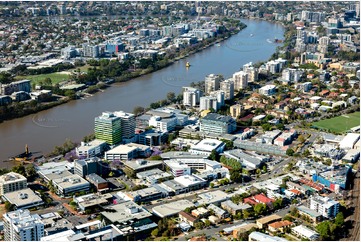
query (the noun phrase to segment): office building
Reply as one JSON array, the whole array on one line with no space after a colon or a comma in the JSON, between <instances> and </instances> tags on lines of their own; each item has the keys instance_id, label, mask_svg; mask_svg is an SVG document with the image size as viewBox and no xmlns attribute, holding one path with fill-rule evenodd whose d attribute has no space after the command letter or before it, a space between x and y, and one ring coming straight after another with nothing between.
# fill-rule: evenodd
<instances>
[{"instance_id":1,"label":"office building","mask_svg":"<svg viewBox=\"0 0 361 242\"><path fill-rule=\"evenodd\" d=\"M0 196L1 196L7 193L15 191L20 190L27 188L27 179L23 176L20 174L14 172L10 172L1 176L0 177Z\"/></svg>"},{"instance_id":2,"label":"office building","mask_svg":"<svg viewBox=\"0 0 361 242\"><path fill-rule=\"evenodd\" d=\"M76 174L84 178L85 177L90 174L94 173L99 174L101 173L102 167L101 161L97 158L90 158L86 159L76 160L74 162L74 174Z\"/></svg>"},{"instance_id":3,"label":"office building","mask_svg":"<svg viewBox=\"0 0 361 242\"><path fill-rule=\"evenodd\" d=\"M241 111L245 108L240 104L237 104L230 106L230 116L234 118L235 119L239 117L241 113Z\"/></svg>"},{"instance_id":4,"label":"office building","mask_svg":"<svg viewBox=\"0 0 361 242\"><path fill-rule=\"evenodd\" d=\"M76 147L76 153L79 158L89 158L99 156L103 154L105 149L107 145L105 141L97 139L96 139L87 143L85 142L81 142L81 145L78 147Z\"/></svg>"},{"instance_id":5,"label":"office building","mask_svg":"<svg viewBox=\"0 0 361 242\"><path fill-rule=\"evenodd\" d=\"M237 129L236 122L232 117L220 115L215 113L210 113L203 117L200 121L200 131L202 132L220 134L228 134L232 133Z\"/></svg>"},{"instance_id":6,"label":"office building","mask_svg":"<svg viewBox=\"0 0 361 242\"><path fill-rule=\"evenodd\" d=\"M134 143L130 143L126 145L119 145L110 150L106 152L105 153L105 159L109 161L113 161L130 160L137 158L146 157L150 156L151 152L150 147L146 145L138 144Z\"/></svg>"},{"instance_id":7,"label":"office building","mask_svg":"<svg viewBox=\"0 0 361 242\"><path fill-rule=\"evenodd\" d=\"M101 116L95 118L95 128L94 130L96 139L105 140L108 144L113 145L118 143L121 142L122 133L121 132L122 129L121 124L121 119L110 112L103 112Z\"/></svg>"},{"instance_id":8,"label":"office building","mask_svg":"<svg viewBox=\"0 0 361 242\"><path fill-rule=\"evenodd\" d=\"M132 142L135 135L135 130L136 124L135 115L131 113L127 113L122 111L116 111L118 112L114 112L114 114L115 116L120 118L121 120L121 133L122 141L123 143L127 143Z\"/></svg>"},{"instance_id":9,"label":"office building","mask_svg":"<svg viewBox=\"0 0 361 242\"><path fill-rule=\"evenodd\" d=\"M310 208L316 211L326 218L330 218L330 219L335 217L339 211L339 202L327 197L322 197L317 195L310 197Z\"/></svg>"},{"instance_id":10,"label":"office building","mask_svg":"<svg viewBox=\"0 0 361 242\"><path fill-rule=\"evenodd\" d=\"M212 152L212 151L216 151L218 153L222 153L224 149L225 145L222 141L214 139L203 139L203 140L196 144L191 146L189 150L190 153L194 154L207 155L209 156Z\"/></svg>"},{"instance_id":11,"label":"office building","mask_svg":"<svg viewBox=\"0 0 361 242\"><path fill-rule=\"evenodd\" d=\"M72 195L76 193L77 192L86 192L90 190L90 183L77 174L74 175L72 174L66 176L55 179L52 180L54 188L55 188L56 194L62 197L67 197Z\"/></svg>"},{"instance_id":12,"label":"office building","mask_svg":"<svg viewBox=\"0 0 361 242\"><path fill-rule=\"evenodd\" d=\"M234 89L236 93L237 92L241 89L243 89L247 88L248 84L248 75L247 73L243 71L240 71L233 74L234 85Z\"/></svg>"},{"instance_id":13,"label":"office building","mask_svg":"<svg viewBox=\"0 0 361 242\"><path fill-rule=\"evenodd\" d=\"M20 190L16 191L7 193L2 196L3 200L7 201L11 204L14 205L15 209L22 209L36 207L43 205L44 203L40 197L33 192L30 188Z\"/></svg>"},{"instance_id":14,"label":"office building","mask_svg":"<svg viewBox=\"0 0 361 242\"><path fill-rule=\"evenodd\" d=\"M6 213L3 217L4 225L4 241L39 241L44 235L44 225L39 215L35 214L31 215L29 210L18 210Z\"/></svg>"},{"instance_id":15,"label":"office building","mask_svg":"<svg viewBox=\"0 0 361 242\"><path fill-rule=\"evenodd\" d=\"M228 79L221 82L220 83L220 90L224 92L224 99L227 100L232 100L234 97L234 83L233 79Z\"/></svg>"},{"instance_id":16,"label":"office building","mask_svg":"<svg viewBox=\"0 0 361 242\"><path fill-rule=\"evenodd\" d=\"M220 86L221 78L221 76L213 74L209 74L211 75L206 76L205 81L205 93L206 95L210 94L213 91L219 90Z\"/></svg>"}]
</instances>

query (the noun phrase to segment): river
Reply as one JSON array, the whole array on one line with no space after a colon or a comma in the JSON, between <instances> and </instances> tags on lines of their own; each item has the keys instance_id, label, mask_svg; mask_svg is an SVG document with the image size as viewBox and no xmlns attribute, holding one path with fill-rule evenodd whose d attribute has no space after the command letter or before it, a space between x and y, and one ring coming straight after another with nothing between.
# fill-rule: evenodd
<instances>
[{"instance_id":1,"label":"river","mask_svg":"<svg viewBox=\"0 0 361 242\"><path fill-rule=\"evenodd\" d=\"M116 83L104 91L86 99L73 101L36 114L0 123L0 161L24 151L25 144L28 144L30 151L35 152L49 153L55 145L60 145L68 138L74 141L80 141L84 136L92 133L94 126L94 118L104 111L111 111L120 110L131 112L135 106L147 107L152 102L165 99L168 92L180 93L182 86L186 86L193 82L203 81L205 76L212 73L221 74L226 78L230 76L248 62L266 61L275 52L277 45L268 41L276 38L283 38L284 29L281 25L259 20L241 19L248 26L237 34L222 42L218 45L214 45L202 51L176 62L170 66L158 71L132 80L125 83ZM2 167L11 166L12 162L0 162ZM191 64L191 68L184 68L187 61Z\"/></svg>"}]
</instances>

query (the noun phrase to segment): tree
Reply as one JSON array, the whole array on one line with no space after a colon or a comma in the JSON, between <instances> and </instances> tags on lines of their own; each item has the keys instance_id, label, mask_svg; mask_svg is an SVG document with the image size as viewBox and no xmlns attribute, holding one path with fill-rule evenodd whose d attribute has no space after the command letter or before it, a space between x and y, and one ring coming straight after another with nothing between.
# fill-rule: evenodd
<instances>
[{"instance_id":1,"label":"tree","mask_svg":"<svg viewBox=\"0 0 361 242\"><path fill-rule=\"evenodd\" d=\"M213 160L217 160L218 156L217 152L215 151L217 150L212 150L211 154L209 155L208 159Z\"/></svg>"},{"instance_id":2,"label":"tree","mask_svg":"<svg viewBox=\"0 0 361 242\"><path fill-rule=\"evenodd\" d=\"M342 228L345 222L344 220L344 216L342 212L339 212L336 216L334 222L334 224L337 226L335 227Z\"/></svg>"},{"instance_id":3,"label":"tree","mask_svg":"<svg viewBox=\"0 0 361 242\"><path fill-rule=\"evenodd\" d=\"M12 171L16 173L18 173L24 176L26 176L26 171L25 167L21 164L19 164L19 165L12 168Z\"/></svg>"},{"instance_id":4,"label":"tree","mask_svg":"<svg viewBox=\"0 0 361 242\"><path fill-rule=\"evenodd\" d=\"M272 129L272 125L268 123L264 123L266 124L262 124L261 126L264 131L270 131Z\"/></svg>"},{"instance_id":5,"label":"tree","mask_svg":"<svg viewBox=\"0 0 361 242\"><path fill-rule=\"evenodd\" d=\"M5 209L8 213L9 212L14 210L14 205L7 201L5 201Z\"/></svg>"},{"instance_id":6,"label":"tree","mask_svg":"<svg viewBox=\"0 0 361 242\"><path fill-rule=\"evenodd\" d=\"M167 95L167 99L171 102L173 102L175 100L176 96L174 92L168 92Z\"/></svg>"},{"instance_id":7,"label":"tree","mask_svg":"<svg viewBox=\"0 0 361 242\"><path fill-rule=\"evenodd\" d=\"M208 220L205 220L204 223L205 227L209 227L211 224L212 223Z\"/></svg>"},{"instance_id":8,"label":"tree","mask_svg":"<svg viewBox=\"0 0 361 242\"><path fill-rule=\"evenodd\" d=\"M214 187L214 183L210 183L210 188L213 188Z\"/></svg>"},{"instance_id":9,"label":"tree","mask_svg":"<svg viewBox=\"0 0 361 242\"><path fill-rule=\"evenodd\" d=\"M286 152L287 155L289 156L293 156L294 154L294 150L290 148L288 148Z\"/></svg>"},{"instance_id":10,"label":"tree","mask_svg":"<svg viewBox=\"0 0 361 242\"><path fill-rule=\"evenodd\" d=\"M66 90L64 93L64 95L68 97L73 100L76 99L76 95L75 91L71 90Z\"/></svg>"},{"instance_id":11,"label":"tree","mask_svg":"<svg viewBox=\"0 0 361 242\"><path fill-rule=\"evenodd\" d=\"M155 228L151 233L152 236L157 237L159 234L159 229L157 228Z\"/></svg>"},{"instance_id":12,"label":"tree","mask_svg":"<svg viewBox=\"0 0 361 242\"><path fill-rule=\"evenodd\" d=\"M231 181L236 182L241 182L242 180L242 176L240 172L232 169L230 172L230 177Z\"/></svg>"},{"instance_id":13,"label":"tree","mask_svg":"<svg viewBox=\"0 0 361 242\"><path fill-rule=\"evenodd\" d=\"M320 234L322 240L328 240L330 237L331 232L330 227L330 223L329 221L326 221L319 223L316 227L317 232Z\"/></svg>"},{"instance_id":14,"label":"tree","mask_svg":"<svg viewBox=\"0 0 361 242\"><path fill-rule=\"evenodd\" d=\"M202 222L196 222L194 225L194 227L198 230L200 230L204 228L204 223Z\"/></svg>"},{"instance_id":15,"label":"tree","mask_svg":"<svg viewBox=\"0 0 361 242\"><path fill-rule=\"evenodd\" d=\"M261 203L258 203L260 204L256 204L254 207L254 210L257 215L261 215L265 213L267 210L267 206L265 204Z\"/></svg>"},{"instance_id":16,"label":"tree","mask_svg":"<svg viewBox=\"0 0 361 242\"><path fill-rule=\"evenodd\" d=\"M242 214L243 212L243 217L244 219L248 219L251 215L251 213L247 210L243 210Z\"/></svg>"},{"instance_id":17,"label":"tree","mask_svg":"<svg viewBox=\"0 0 361 242\"><path fill-rule=\"evenodd\" d=\"M292 207L290 211L290 214L293 216L297 217L298 213L298 211L296 207Z\"/></svg>"},{"instance_id":18,"label":"tree","mask_svg":"<svg viewBox=\"0 0 361 242\"><path fill-rule=\"evenodd\" d=\"M37 174L37 173L33 164L30 164L30 165L26 167L26 173L27 177L31 177L31 178L36 176Z\"/></svg>"},{"instance_id":19,"label":"tree","mask_svg":"<svg viewBox=\"0 0 361 242\"><path fill-rule=\"evenodd\" d=\"M137 116L143 113L145 110L144 108L140 106L136 106L135 108L134 106L133 113L133 114Z\"/></svg>"}]
</instances>

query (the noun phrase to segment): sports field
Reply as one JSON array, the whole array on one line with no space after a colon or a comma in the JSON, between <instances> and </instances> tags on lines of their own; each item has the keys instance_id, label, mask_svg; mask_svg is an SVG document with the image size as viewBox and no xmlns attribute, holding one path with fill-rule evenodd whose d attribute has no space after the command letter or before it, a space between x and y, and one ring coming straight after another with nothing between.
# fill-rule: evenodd
<instances>
[{"instance_id":1,"label":"sports field","mask_svg":"<svg viewBox=\"0 0 361 242\"><path fill-rule=\"evenodd\" d=\"M41 81L44 81L45 78L50 78L52 81L52 85L54 85L60 82L65 81L69 79L69 75L64 73L58 72L54 73L44 74L37 75L19 76L16 77L17 80L21 80L25 79L33 81L30 83L34 83L37 84Z\"/></svg>"},{"instance_id":2,"label":"sports field","mask_svg":"<svg viewBox=\"0 0 361 242\"><path fill-rule=\"evenodd\" d=\"M340 133L348 131L349 129L360 125L360 112L354 112L356 113L352 113L344 115L343 115L333 118L319 121L312 124L315 127L319 129L334 132Z\"/></svg>"}]
</instances>

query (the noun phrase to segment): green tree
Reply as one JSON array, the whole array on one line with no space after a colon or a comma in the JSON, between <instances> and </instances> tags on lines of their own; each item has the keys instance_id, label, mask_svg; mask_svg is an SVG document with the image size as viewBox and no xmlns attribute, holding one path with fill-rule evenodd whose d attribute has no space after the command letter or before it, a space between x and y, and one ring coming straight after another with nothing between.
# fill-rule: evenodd
<instances>
[{"instance_id":1,"label":"green tree","mask_svg":"<svg viewBox=\"0 0 361 242\"><path fill-rule=\"evenodd\" d=\"M208 220L205 220L204 223L205 227L209 227L211 224L212 223Z\"/></svg>"},{"instance_id":2,"label":"green tree","mask_svg":"<svg viewBox=\"0 0 361 242\"><path fill-rule=\"evenodd\" d=\"M343 227L345 222L344 220L344 216L342 212L339 212L336 216L334 221L334 225L335 223L336 227L341 228Z\"/></svg>"},{"instance_id":3,"label":"green tree","mask_svg":"<svg viewBox=\"0 0 361 242\"><path fill-rule=\"evenodd\" d=\"M19 165L12 168L12 171L16 173L18 173L24 176L28 176L26 174L26 170L24 165L20 164Z\"/></svg>"},{"instance_id":4,"label":"green tree","mask_svg":"<svg viewBox=\"0 0 361 242\"><path fill-rule=\"evenodd\" d=\"M7 201L5 201L5 210L8 212L13 211L15 206L9 202Z\"/></svg>"},{"instance_id":5,"label":"green tree","mask_svg":"<svg viewBox=\"0 0 361 242\"><path fill-rule=\"evenodd\" d=\"M294 150L290 148L289 147L286 151L286 154L289 156L293 156L294 154Z\"/></svg>"},{"instance_id":6,"label":"green tree","mask_svg":"<svg viewBox=\"0 0 361 242\"><path fill-rule=\"evenodd\" d=\"M209 155L208 159L213 160L217 160L218 159L218 155L216 151L217 150L212 150L211 154Z\"/></svg>"},{"instance_id":7,"label":"green tree","mask_svg":"<svg viewBox=\"0 0 361 242\"><path fill-rule=\"evenodd\" d=\"M329 221L326 221L319 223L316 227L317 232L320 234L322 240L328 240L330 237L331 232L330 227L330 223Z\"/></svg>"},{"instance_id":8,"label":"green tree","mask_svg":"<svg viewBox=\"0 0 361 242\"><path fill-rule=\"evenodd\" d=\"M157 237L159 234L159 230L160 229L156 228L151 232L151 234L153 237Z\"/></svg>"},{"instance_id":9,"label":"green tree","mask_svg":"<svg viewBox=\"0 0 361 242\"><path fill-rule=\"evenodd\" d=\"M265 213L267 210L267 206L265 204L261 203L258 203L260 204L256 204L254 207L254 210L257 215L261 215Z\"/></svg>"},{"instance_id":10,"label":"green tree","mask_svg":"<svg viewBox=\"0 0 361 242\"><path fill-rule=\"evenodd\" d=\"M167 94L167 98L170 102L174 102L176 97L175 93L173 92L168 92Z\"/></svg>"},{"instance_id":11,"label":"green tree","mask_svg":"<svg viewBox=\"0 0 361 242\"><path fill-rule=\"evenodd\" d=\"M144 108L140 106L136 106L135 108L134 106L133 113L133 114L137 116L143 113L145 110Z\"/></svg>"}]
</instances>

